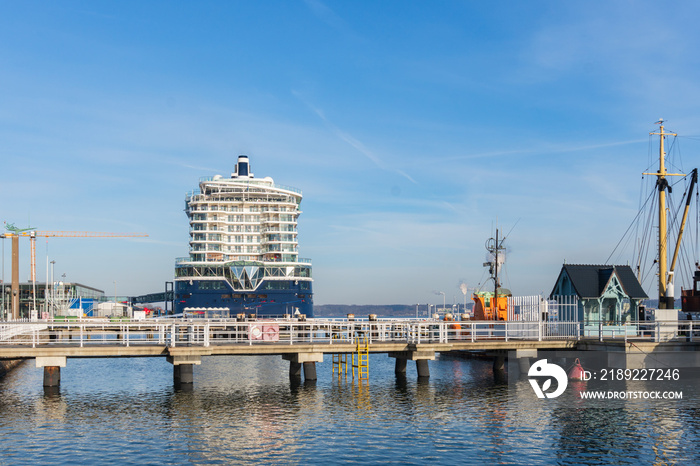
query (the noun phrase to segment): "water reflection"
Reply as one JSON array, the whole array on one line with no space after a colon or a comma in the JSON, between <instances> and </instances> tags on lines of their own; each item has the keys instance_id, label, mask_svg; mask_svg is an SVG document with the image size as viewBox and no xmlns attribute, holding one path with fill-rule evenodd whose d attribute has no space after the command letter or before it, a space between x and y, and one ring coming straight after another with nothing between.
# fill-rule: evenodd
<instances>
[{"instance_id":1,"label":"water reflection","mask_svg":"<svg viewBox=\"0 0 700 466\"><path fill-rule=\"evenodd\" d=\"M143 464L148 463L200 464L250 462L312 464L364 462L399 462L403 464L505 463L578 464L696 462L698 454L698 412L693 401L657 403L627 401L594 410L577 404L576 396L540 402L519 395L532 390L525 378L509 385L495 383L490 361L442 358L430 363L431 379L419 379L411 363L405 375L395 375L393 360L383 355L371 355L369 382L332 374L330 361L318 364L318 380L313 383L289 380L289 365L279 357L209 357L195 367L193 391L173 388L172 366L160 359L71 360L63 370L60 390L43 391L41 370L28 363L0 381L0 435L6 447L0 452L1 464L51 463L68 464L94 462Z\"/></svg>"}]
</instances>

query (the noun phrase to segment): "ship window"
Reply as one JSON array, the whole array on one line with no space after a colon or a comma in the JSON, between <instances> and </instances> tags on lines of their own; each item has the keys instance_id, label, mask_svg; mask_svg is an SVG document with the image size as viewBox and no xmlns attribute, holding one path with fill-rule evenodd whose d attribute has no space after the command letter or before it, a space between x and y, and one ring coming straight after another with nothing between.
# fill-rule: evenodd
<instances>
[{"instance_id":1,"label":"ship window","mask_svg":"<svg viewBox=\"0 0 700 466\"><path fill-rule=\"evenodd\" d=\"M285 290L290 289L290 282L288 281L271 281L266 283L265 289L270 290Z\"/></svg>"}]
</instances>

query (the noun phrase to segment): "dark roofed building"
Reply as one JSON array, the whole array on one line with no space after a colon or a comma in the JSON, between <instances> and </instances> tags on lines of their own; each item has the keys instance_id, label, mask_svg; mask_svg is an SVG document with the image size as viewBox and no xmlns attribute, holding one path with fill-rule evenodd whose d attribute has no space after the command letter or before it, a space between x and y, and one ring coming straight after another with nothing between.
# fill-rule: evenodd
<instances>
[{"instance_id":1,"label":"dark roofed building","mask_svg":"<svg viewBox=\"0 0 700 466\"><path fill-rule=\"evenodd\" d=\"M638 320L638 309L641 301L648 298L632 270L629 266L609 265L596 265L564 264L550 296L553 300L557 296L575 296L578 300L578 320L586 324L598 323L600 321L607 325L623 324L630 321Z\"/></svg>"}]
</instances>

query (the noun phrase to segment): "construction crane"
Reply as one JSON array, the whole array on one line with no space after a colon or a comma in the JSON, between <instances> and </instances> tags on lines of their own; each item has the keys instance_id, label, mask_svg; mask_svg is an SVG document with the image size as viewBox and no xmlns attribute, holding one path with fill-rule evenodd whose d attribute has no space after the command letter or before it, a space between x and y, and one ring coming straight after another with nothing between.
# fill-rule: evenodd
<instances>
[{"instance_id":1,"label":"construction crane","mask_svg":"<svg viewBox=\"0 0 700 466\"><path fill-rule=\"evenodd\" d=\"M2 237L8 237L12 239L12 280L11 284L12 300L12 319L19 319L19 237L29 237L31 248L31 280L34 285L33 295L35 300L36 292L35 288L36 278L36 237L69 237L92 238L111 238L134 237L147 237L148 235L144 233L123 233L101 232L77 231L39 231L32 227L26 228L18 228L11 224L5 223L5 228L7 231Z\"/></svg>"}]
</instances>

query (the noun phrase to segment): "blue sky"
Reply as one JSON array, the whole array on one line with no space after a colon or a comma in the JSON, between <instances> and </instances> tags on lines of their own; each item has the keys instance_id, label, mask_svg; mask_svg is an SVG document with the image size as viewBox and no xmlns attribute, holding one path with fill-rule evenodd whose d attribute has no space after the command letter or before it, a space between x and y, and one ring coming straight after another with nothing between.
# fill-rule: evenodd
<instances>
[{"instance_id":1,"label":"blue sky","mask_svg":"<svg viewBox=\"0 0 700 466\"><path fill-rule=\"evenodd\" d=\"M132 295L158 291L173 277L174 258L187 255L188 225L183 209L185 193L196 188L199 177L232 172L237 154L249 154L254 173L304 190L299 230L301 256L313 259L316 304L437 303L463 299L457 285L464 280L470 287L484 282L484 244L496 224L510 233L506 284L516 294L549 293L563 263L604 263L636 214L640 195L640 175L650 164L649 133L660 116L668 120L667 128L679 133L685 168L697 166L700 128L699 5L682 1L664 9L656 2L430 2L230 1L0 2L0 137L2 220L43 230L147 232L148 239L54 239L38 241L39 279L46 278L46 257L56 261L56 275L113 292ZM21 280L29 278L28 241L22 242ZM5 276L9 281L9 243L5 242ZM618 264L633 260L631 254L619 256Z\"/></svg>"}]
</instances>

